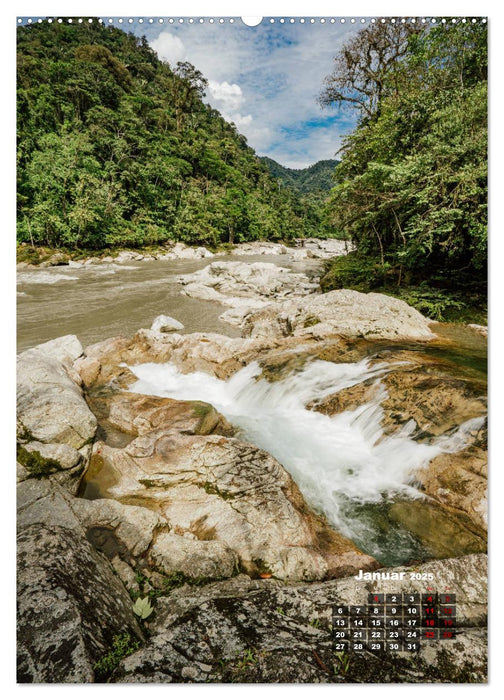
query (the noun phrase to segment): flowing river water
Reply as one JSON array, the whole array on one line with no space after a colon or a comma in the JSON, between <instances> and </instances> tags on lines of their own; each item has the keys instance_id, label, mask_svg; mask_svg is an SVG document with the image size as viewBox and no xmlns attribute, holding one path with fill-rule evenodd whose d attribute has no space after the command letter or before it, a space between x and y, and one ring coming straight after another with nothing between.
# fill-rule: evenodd
<instances>
[{"instance_id":1,"label":"flowing river water","mask_svg":"<svg viewBox=\"0 0 504 700\"><path fill-rule=\"evenodd\" d=\"M56 337L76 333L83 346L115 336L129 337L140 328L149 328L156 316L164 314L174 317L185 325L184 333L211 332L240 336L240 329L218 320L223 310L221 304L190 298L179 293L183 286L175 282L179 275L194 272L217 260L249 262L270 262L299 271L307 272L316 268L318 264L312 260L290 263L288 256L262 255L242 257L228 255L196 260L160 260L131 262L127 264L108 263L78 267L61 266L37 269L25 269L18 271L17 290L18 352Z\"/></svg>"},{"instance_id":2,"label":"flowing river water","mask_svg":"<svg viewBox=\"0 0 504 700\"><path fill-rule=\"evenodd\" d=\"M419 492L411 474L439 454L454 452L464 447L468 432L480 429L483 418L470 419L450 435L419 442L413 439L411 426L389 437L382 430L381 395L351 411L330 416L305 408L312 401L368 380L378 384L389 368L384 364L370 364L368 358L355 363L339 364L318 360L306 363L303 368L274 383L258 378L261 369L255 361L225 382L200 372L184 375L173 365L146 364L130 368L138 378L131 391L186 400L203 400L212 404L240 430L243 437L274 455L289 471L312 507L325 514L332 526L388 566L440 556L440 550L429 546L429 530L443 529L444 551L454 555L475 551L474 541ZM163 312L183 322L186 332L216 332L237 336L240 330L219 320L223 307L219 304L182 296L176 276L200 269L216 258L193 261L142 261L125 265L107 264L75 268L63 267L21 271L18 275L18 346L20 351L58 336L75 332L84 346L116 335L131 336L139 327L149 327L155 317ZM454 363L461 375L484 380L486 369L486 341L460 326L438 324L436 330L450 343L421 346L422 352ZM236 257L228 255L225 260L273 262L299 271L314 272L319 263L308 261L289 264L287 256L258 256ZM404 507L416 520L414 531L404 526L397 512ZM85 496L95 492L100 477L92 476L97 481ZM415 349L415 344L405 344L406 349Z\"/></svg>"}]
</instances>

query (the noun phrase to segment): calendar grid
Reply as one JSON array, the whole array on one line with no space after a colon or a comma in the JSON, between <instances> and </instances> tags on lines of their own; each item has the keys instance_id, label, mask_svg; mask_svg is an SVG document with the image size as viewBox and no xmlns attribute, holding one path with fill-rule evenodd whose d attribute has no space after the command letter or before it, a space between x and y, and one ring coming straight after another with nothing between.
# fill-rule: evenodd
<instances>
[{"instance_id":1,"label":"calendar grid","mask_svg":"<svg viewBox=\"0 0 504 700\"><path fill-rule=\"evenodd\" d=\"M336 605L333 609L333 640L335 651L372 652L418 652L423 642L453 640L456 633L456 595L452 593L387 593L369 593L367 605Z\"/></svg>"}]
</instances>

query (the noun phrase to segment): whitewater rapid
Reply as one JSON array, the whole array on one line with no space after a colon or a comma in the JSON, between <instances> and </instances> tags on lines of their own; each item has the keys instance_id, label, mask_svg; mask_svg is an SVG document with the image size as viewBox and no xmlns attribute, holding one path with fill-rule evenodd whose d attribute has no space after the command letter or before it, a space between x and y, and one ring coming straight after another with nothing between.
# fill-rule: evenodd
<instances>
[{"instance_id":1,"label":"whitewater rapid","mask_svg":"<svg viewBox=\"0 0 504 700\"><path fill-rule=\"evenodd\" d=\"M386 396L386 391L380 379L394 366L382 364L372 364L366 359L356 363L340 364L316 360L281 380L271 383L260 377L261 369L257 362L252 363L225 381L202 372L183 374L172 364L150 363L129 367L139 379L129 389L134 392L182 400L200 400L210 403L241 431L241 437L269 452L287 469L312 507L325 514L331 524L340 532L355 541L364 541L370 524L352 512L352 507L378 503L395 497L422 498L414 483L414 472L427 465L438 453L458 451L466 444L466 433L481 426L483 418L466 421L452 436L433 439L429 442L416 442L412 436L417 426L412 420L392 436L385 435L382 426L383 410L380 403ZM306 404L367 380L374 380L378 385L374 400L355 409L330 416L306 408Z\"/></svg>"}]
</instances>

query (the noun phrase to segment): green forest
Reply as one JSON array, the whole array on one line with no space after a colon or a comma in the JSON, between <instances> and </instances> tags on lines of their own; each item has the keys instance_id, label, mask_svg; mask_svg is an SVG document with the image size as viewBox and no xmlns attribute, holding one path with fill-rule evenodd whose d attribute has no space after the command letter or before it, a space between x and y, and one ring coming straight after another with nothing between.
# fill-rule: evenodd
<instances>
[{"instance_id":1,"label":"green forest","mask_svg":"<svg viewBox=\"0 0 504 700\"><path fill-rule=\"evenodd\" d=\"M79 24L45 24L18 27L17 95L18 117L18 241L35 246L96 249L118 246L147 246L175 240L212 246L255 239L286 240L303 235L318 235L320 215L272 176L233 125L226 122L218 112L203 102L207 80L189 63L180 63L172 69L158 58L144 39L95 22Z\"/></svg>"},{"instance_id":2,"label":"green forest","mask_svg":"<svg viewBox=\"0 0 504 700\"><path fill-rule=\"evenodd\" d=\"M345 141L328 207L332 224L353 239L357 251L328 265L322 284L324 289L349 286L366 291L376 289L399 295L421 310L440 320L458 314L468 303L483 307L486 299L487 263L487 27L480 21L424 27L388 23L360 31L335 58L333 74L328 75L320 95L321 104L328 107L348 105L359 110L359 125Z\"/></svg>"},{"instance_id":3,"label":"green forest","mask_svg":"<svg viewBox=\"0 0 504 700\"><path fill-rule=\"evenodd\" d=\"M339 161L332 159L322 160L312 165L302 169L296 169L285 167L274 160L265 156L259 158L268 168L273 176L280 180L284 186L288 187L297 191L302 194L323 193L328 191L334 187L334 170Z\"/></svg>"}]
</instances>

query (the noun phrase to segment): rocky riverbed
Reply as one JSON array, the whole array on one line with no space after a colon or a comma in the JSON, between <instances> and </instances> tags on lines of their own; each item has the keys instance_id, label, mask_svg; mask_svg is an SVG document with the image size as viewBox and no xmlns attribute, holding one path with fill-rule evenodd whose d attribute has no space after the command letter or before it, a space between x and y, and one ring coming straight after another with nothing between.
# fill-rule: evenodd
<instances>
[{"instance_id":1,"label":"rocky riverbed","mask_svg":"<svg viewBox=\"0 0 504 700\"><path fill-rule=\"evenodd\" d=\"M76 335L66 335L18 355L18 524L19 680L23 682L412 682L484 682L486 675L486 383L480 372L453 359L453 342L438 334L442 330L400 300L345 290L320 295L312 277L267 263L218 261L181 279L183 294L220 303L224 320L240 330L241 338L212 333L183 333L177 320L165 316L129 337L113 337L83 348ZM456 592L459 630L455 641L425 643L420 653L352 654L343 660L332 651L331 605L364 603L377 582L355 581L359 571L430 572L436 589ZM379 583L380 590L427 591L425 580ZM133 610L133 601L149 597L155 610L142 622ZM484 343L476 329L466 333Z\"/></svg>"},{"instance_id":2,"label":"rocky riverbed","mask_svg":"<svg viewBox=\"0 0 504 700\"><path fill-rule=\"evenodd\" d=\"M203 246L196 247L187 245L181 242L173 242L148 251L121 249L113 255L100 255L74 258L68 253L57 251L39 263L20 262L17 269L44 268L67 265L73 269L83 266L102 264L118 264L154 260L195 260L214 257L219 254L214 252ZM326 239L309 238L296 241L294 246L264 241L241 243L226 247L226 252L235 256L284 255L298 261L307 259L328 259L332 257L345 254L354 248L350 241L343 241L335 239Z\"/></svg>"}]
</instances>

